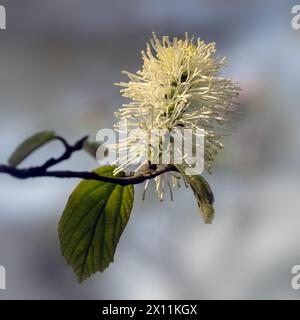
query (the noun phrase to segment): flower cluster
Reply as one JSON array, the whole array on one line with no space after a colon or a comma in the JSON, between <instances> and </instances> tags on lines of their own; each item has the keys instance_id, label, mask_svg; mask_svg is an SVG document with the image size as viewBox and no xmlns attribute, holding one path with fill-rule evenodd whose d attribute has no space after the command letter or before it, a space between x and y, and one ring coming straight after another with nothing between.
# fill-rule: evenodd
<instances>
[{"instance_id":1,"label":"flower cluster","mask_svg":"<svg viewBox=\"0 0 300 320\"><path fill-rule=\"evenodd\" d=\"M124 97L131 99L129 103L123 105L116 114L119 122L126 121L128 127L129 135L118 143L116 148L120 151L125 150L131 155L119 164L116 172L127 169L134 163L140 162L140 165L135 167L136 172L147 169L151 163L148 156L151 144L137 143L137 138L134 133L137 129L142 130L150 136L153 130L164 130L170 132L175 129L191 129L195 132L203 132L205 136L203 165L208 171L219 149L224 148L221 139L227 129L230 116L235 110L236 100L239 93L239 88L236 83L219 75L221 69L225 64L225 59L215 56L216 49L214 43L207 44L198 38L195 42L193 38L189 39L187 35L184 40L175 37L172 41L166 35L160 40L153 33L153 37L147 45L146 51L142 51L143 67L134 74L126 72L129 82L122 82L117 85L124 87L121 91ZM163 198L164 186L178 185L179 177L175 174L165 174L156 178L156 187L159 198Z\"/></svg>"}]
</instances>

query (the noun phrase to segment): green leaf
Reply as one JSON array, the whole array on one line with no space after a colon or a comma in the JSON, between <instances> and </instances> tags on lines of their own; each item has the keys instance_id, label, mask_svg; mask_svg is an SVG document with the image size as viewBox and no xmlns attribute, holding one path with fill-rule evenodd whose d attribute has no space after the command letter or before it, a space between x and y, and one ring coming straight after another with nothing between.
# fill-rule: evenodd
<instances>
[{"instance_id":1,"label":"green leaf","mask_svg":"<svg viewBox=\"0 0 300 320\"><path fill-rule=\"evenodd\" d=\"M85 141L84 146L83 144L83 149L94 158L96 158L96 154L98 149L100 145L100 143L95 142Z\"/></svg>"},{"instance_id":2,"label":"green leaf","mask_svg":"<svg viewBox=\"0 0 300 320\"><path fill-rule=\"evenodd\" d=\"M214 207L213 209L214 197L212 191L207 181L202 176L198 175L199 176L187 176L187 180L191 187L194 193L197 200L198 205L200 209L205 223L209 224L213 222L212 221L214 217Z\"/></svg>"},{"instance_id":3,"label":"green leaf","mask_svg":"<svg viewBox=\"0 0 300 320\"><path fill-rule=\"evenodd\" d=\"M204 177L200 175L186 175L182 166L178 165L175 167L177 167L188 183L191 187L197 200L197 203L205 223L211 224L214 217L214 210L213 206L214 200L214 196L212 191L208 183Z\"/></svg>"},{"instance_id":4,"label":"green leaf","mask_svg":"<svg viewBox=\"0 0 300 320\"><path fill-rule=\"evenodd\" d=\"M71 265L80 283L90 276L98 271L103 272L113 260L115 251L120 237L129 219L133 204L134 196L134 189L132 185L123 187L119 185L97 181L89 180L82 180L71 195L59 223L59 235L62 255L66 258L67 263ZM98 174L105 176L113 176L114 167L110 166L104 166L94 171Z\"/></svg>"},{"instance_id":5,"label":"green leaf","mask_svg":"<svg viewBox=\"0 0 300 320\"><path fill-rule=\"evenodd\" d=\"M52 131L44 131L35 134L23 141L17 148L13 153L8 160L8 164L13 167L15 167L19 164L28 156L37 149L44 145L55 138L55 133Z\"/></svg>"}]
</instances>

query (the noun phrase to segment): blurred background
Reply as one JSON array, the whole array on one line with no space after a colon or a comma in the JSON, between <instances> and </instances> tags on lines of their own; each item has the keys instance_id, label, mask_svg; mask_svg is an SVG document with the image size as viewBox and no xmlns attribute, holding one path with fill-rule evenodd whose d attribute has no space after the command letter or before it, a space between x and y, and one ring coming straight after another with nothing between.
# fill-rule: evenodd
<instances>
[{"instance_id":1,"label":"blurred background","mask_svg":"<svg viewBox=\"0 0 300 320\"><path fill-rule=\"evenodd\" d=\"M299 93L300 83L300 30L296 31L291 28L291 9L298 1L276 0L228 1L216 0L97 0L29 0L25 1L1 0L7 11L7 30L0 33L0 163L4 163L17 144L26 137L40 130L54 130L72 142L88 133L93 139L99 129L112 126L115 120L113 114L124 101L114 83L124 80L121 70L136 71L141 65L140 53L154 30L158 35L183 36L186 31L209 42L216 41L219 54L227 57L229 66L222 74L238 81L243 90L240 97L242 116L235 122L230 137L225 139L225 150L220 153L213 167L213 174L207 177L214 191L216 216L212 225L203 225L192 191L184 189L175 192L175 202L159 202L154 192L150 192L145 202L141 201L141 186L137 187L135 206L117 249L114 263L102 274L98 274L80 285L60 254L57 232L57 224L68 196L78 181L46 178L34 180L20 181L4 175L0 175L0 264L5 266L7 274L7 290L0 290L0 299L265 299L300 299L300 292L291 288L291 267L300 263L300 208L299 199L300 125ZM68 163L60 165L60 169L91 170L98 164L87 155L78 153ZM61 146L54 141L35 154L23 165L33 165L61 152Z\"/></svg>"}]
</instances>

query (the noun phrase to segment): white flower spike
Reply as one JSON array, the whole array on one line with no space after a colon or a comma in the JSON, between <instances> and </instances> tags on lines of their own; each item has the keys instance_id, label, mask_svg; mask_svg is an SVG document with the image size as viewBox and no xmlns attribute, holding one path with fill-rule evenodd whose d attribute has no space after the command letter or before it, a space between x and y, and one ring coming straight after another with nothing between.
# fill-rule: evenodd
<instances>
[{"instance_id":1,"label":"white flower spike","mask_svg":"<svg viewBox=\"0 0 300 320\"><path fill-rule=\"evenodd\" d=\"M121 91L124 97L131 99L130 104L124 104L116 114L119 123L126 121L129 135L117 144L117 151L127 151L129 155L125 161L118 165L117 172L131 168L133 162L141 164L135 168L136 173L149 168L149 153L151 153L151 143L135 143L140 137L135 136L136 129L143 130L149 138L154 130L164 130L170 132L175 129L190 129L204 133L204 161L203 165L209 172L211 163L214 159L219 149L224 148L221 139L227 129L231 114L235 112L235 108L240 89L234 81L219 76L220 70L225 64L225 59L215 56L216 49L214 43L207 44L198 38L196 42L186 34L184 41L175 37L172 41L166 35L160 40L154 35L147 47L146 51L142 51L143 67L135 74L124 72L129 77L129 82L122 82L117 85L124 87ZM155 178L156 184L156 190L160 199L163 199L165 186L170 187L172 199L171 186L179 186L179 176L173 173L167 173ZM159 164L156 168L160 168L164 164ZM171 184L168 178L171 177Z\"/></svg>"}]
</instances>

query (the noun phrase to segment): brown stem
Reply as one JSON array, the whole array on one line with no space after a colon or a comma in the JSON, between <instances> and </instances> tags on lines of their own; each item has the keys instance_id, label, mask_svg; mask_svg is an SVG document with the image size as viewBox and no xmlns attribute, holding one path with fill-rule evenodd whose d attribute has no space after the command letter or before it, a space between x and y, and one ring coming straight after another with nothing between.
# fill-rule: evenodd
<instances>
[{"instance_id":1,"label":"brown stem","mask_svg":"<svg viewBox=\"0 0 300 320\"><path fill-rule=\"evenodd\" d=\"M9 166L7 165L0 165L0 173L5 173L13 177L20 179L25 179L39 177L73 178L78 178L88 180L93 180L113 183L118 184L124 186L132 184L138 184L142 183L147 180L152 179L160 175L169 171L177 171L175 167L171 165L167 165L163 168L159 170L152 170L148 173L145 173L137 175L122 177L113 177L101 176L94 172L82 171L48 171L49 168L61 162L70 158L74 152L82 149L87 137L82 138L72 146L67 143L64 139L58 137L63 143L65 147L64 153L58 158L52 158L47 161L41 166L32 167L23 169Z\"/></svg>"}]
</instances>

